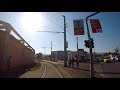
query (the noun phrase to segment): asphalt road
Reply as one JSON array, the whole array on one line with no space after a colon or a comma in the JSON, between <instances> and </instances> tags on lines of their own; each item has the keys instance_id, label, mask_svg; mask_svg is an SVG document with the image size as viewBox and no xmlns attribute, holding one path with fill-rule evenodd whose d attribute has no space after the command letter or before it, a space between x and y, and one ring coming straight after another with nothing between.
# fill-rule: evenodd
<instances>
[{"instance_id":1,"label":"asphalt road","mask_svg":"<svg viewBox=\"0 0 120 90\"><path fill-rule=\"evenodd\" d=\"M102 75L104 76L102 77L109 78L120 78L120 62L104 63L102 61L100 64L99 63L97 67L100 66L98 67L100 68L96 68L96 72L97 71Z\"/></svg>"},{"instance_id":2,"label":"asphalt road","mask_svg":"<svg viewBox=\"0 0 120 90\"><path fill-rule=\"evenodd\" d=\"M101 63L94 62L94 73L96 73L103 77L104 78L120 78L120 62L115 62L109 63L99 62ZM89 71L90 69L90 65L87 61L87 63L83 62L81 63L80 64L80 68L78 69L85 71Z\"/></svg>"},{"instance_id":3,"label":"asphalt road","mask_svg":"<svg viewBox=\"0 0 120 90\"><path fill-rule=\"evenodd\" d=\"M109 63L99 62L101 63L94 62L94 71L100 75L104 78L120 78L120 68L119 70L120 66L120 62L115 62Z\"/></svg>"}]
</instances>

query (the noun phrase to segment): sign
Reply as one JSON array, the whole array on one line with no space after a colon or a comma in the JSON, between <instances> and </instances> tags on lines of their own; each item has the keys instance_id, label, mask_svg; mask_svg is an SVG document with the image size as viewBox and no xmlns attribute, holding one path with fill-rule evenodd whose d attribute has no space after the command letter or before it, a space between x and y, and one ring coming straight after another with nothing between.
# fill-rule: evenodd
<instances>
[{"instance_id":1,"label":"sign","mask_svg":"<svg viewBox=\"0 0 120 90\"><path fill-rule=\"evenodd\" d=\"M74 35L84 35L84 23L82 19L78 19L80 20L73 20L74 28Z\"/></svg>"},{"instance_id":2,"label":"sign","mask_svg":"<svg viewBox=\"0 0 120 90\"><path fill-rule=\"evenodd\" d=\"M103 32L100 24L99 19L90 19L90 22L93 34L94 33L98 33Z\"/></svg>"}]
</instances>

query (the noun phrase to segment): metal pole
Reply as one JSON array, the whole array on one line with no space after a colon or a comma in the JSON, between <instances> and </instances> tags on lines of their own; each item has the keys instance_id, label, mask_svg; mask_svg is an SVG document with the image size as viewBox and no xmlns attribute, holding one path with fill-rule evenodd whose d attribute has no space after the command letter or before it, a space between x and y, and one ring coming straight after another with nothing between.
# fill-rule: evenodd
<instances>
[{"instance_id":1,"label":"metal pole","mask_svg":"<svg viewBox=\"0 0 120 90\"><path fill-rule=\"evenodd\" d=\"M67 63L66 52L66 21L65 16L61 15L64 17L64 67L67 67Z\"/></svg>"},{"instance_id":2,"label":"metal pole","mask_svg":"<svg viewBox=\"0 0 120 90\"><path fill-rule=\"evenodd\" d=\"M44 49L44 53L43 51L44 54L43 57L44 55L43 59L45 59L45 55L46 49L48 47L40 47Z\"/></svg>"},{"instance_id":3,"label":"metal pole","mask_svg":"<svg viewBox=\"0 0 120 90\"><path fill-rule=\"evenodd\" d=\"M93 69L94 71L93 66L93 57L92 50L91 43L89 42L90 48L89 47L90 55L90 76L91 78L94 77L94 74ZM90 36L88 25L87 20L86 18L87 31L89 41L90 40L91 37Z\"/></svg>"},{"instance_id":4,"label":"metal pole","mask_svg":"<svg viewBox=\"0 0 120 90\"><path fill-rule=\"evenodd\" d=\"M77 52L78 50L78 37L76 37L77 41Z\"/></svg>"},{"instance_id":5,"label":"metal pole","mask_svg":"<svg viewBox=\"0 0 120 90\"><path fill-rule=\"evenodd\" d=\"M97 12L95 13L90 15L86 17L86 22L87 30L88 38L90 42L89 41L90 49L89 47L90 55L90 77L93 78L94 76L94 65L93 67L94 63L93 65L93 60L92 47L90 34L88 25L88 21L87 23L89 17L91 17L101 12Z\"/></svg>"},{"instance_id":6,"label":"metal pole","mask_svg":"<svg viewBox=\"0 0 120 90\"><path fill-rule=\"evenodd\" d=\"M52 60L52 40L51 42L51 62Z\"/></svg>"}]
</instances>

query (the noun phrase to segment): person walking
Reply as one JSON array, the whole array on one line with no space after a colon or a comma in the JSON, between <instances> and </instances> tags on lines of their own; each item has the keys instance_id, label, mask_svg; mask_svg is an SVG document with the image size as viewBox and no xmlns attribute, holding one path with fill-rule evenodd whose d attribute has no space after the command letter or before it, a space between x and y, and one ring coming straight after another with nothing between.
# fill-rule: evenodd
<instances>
[{"instance_id":1,"label":"person walking","mask_svg":"<svg viewBox=\"0 0 120 90\"><path fill-rule=\"evenodd\" d=\"M79 68L79 60L77 54L75 57L75 61L77 65L77 68Z\"/></svg>"}]
</instances>

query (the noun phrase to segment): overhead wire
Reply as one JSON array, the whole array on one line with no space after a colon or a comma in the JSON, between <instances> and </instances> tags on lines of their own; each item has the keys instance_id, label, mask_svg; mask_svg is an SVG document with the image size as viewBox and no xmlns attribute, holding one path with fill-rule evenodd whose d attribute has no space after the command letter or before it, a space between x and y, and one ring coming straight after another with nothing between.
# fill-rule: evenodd
<instances>
[{"instance_id":1,"label":"overhead wire","mask_svg":"<svg viewBox=\"0 0 120 90\"><path fill-rule=\"evenodd\" d=\"M64 29L64 28L56 23L52 20L51 16L49 17L47 16L43 16L46 18L51 21L51 22L55 24L62 30ZM73 35L71 36L75 37L73 34L67 30L66 31L70 34L68 35ZM61 34L57 37L59 38L61 35ZM61 22L63 21L58 20ZM63 38L62 36L60 39ZM77 38L73 38L75 39ZM68 26L68 28L69 28L69 27ZM72 27L71 26L71 28L72 28Z\"/></svg>"},{"instance_id":2,"label":"overhead wire","mask_svg":"<svg viewBox=\"0 0 120 90\"><path fill-rule=\"evenodd\" d=\"M59 25L49 18L47 17L49 16L43 16L58 26L62 29L63 29L63 27Z\"/></svg>"}]
</instances>

